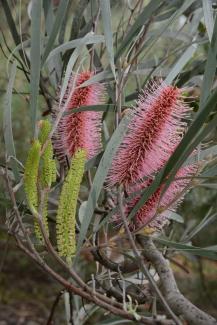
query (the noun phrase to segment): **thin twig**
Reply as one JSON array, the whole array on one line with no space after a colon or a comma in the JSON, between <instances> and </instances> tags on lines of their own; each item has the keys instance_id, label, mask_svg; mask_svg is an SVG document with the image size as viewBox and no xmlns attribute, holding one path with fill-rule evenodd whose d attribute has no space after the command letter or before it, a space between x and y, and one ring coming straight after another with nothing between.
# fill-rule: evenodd
<instances>
[{"instance_id":1,"label":"thin twig","mask_svg":"<svg viewBox=\"0 0 217 325\"><path fill-rule=\"evenodd\" d=\"M61 297L64 292L64 290L61 290L57 295L52 306L48 320L46 324L47 325L51 325L54 323L52 322L56 308L59 302Z\"/></svg>"}]
</instances>

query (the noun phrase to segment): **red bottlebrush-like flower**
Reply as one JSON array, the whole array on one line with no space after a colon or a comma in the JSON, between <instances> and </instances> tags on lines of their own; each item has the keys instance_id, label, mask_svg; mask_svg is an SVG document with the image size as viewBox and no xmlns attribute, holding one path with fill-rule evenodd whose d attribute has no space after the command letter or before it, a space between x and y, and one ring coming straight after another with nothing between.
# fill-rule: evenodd
<instances>
[{"instance_id":1,"label":"red bottlebrush-like flower","mask_svg":"<svg viewBox=\"0 0 217 325\"><path fill-rule=\"evenodd\" d=\"M154 83L148 87L139 98L136 108L134 109L132 119L129 125L129 129L115 157L107 179L109 187L118 183L125 185L126 189L131 184L151 175L163 167L173 152L175 148L180 141L185 128L186 124L183 120L187 115L188 108L183 102L181 98L181 90L175 87L166 85L162 81L160 84Z\"/></svg>"},{"instance_id":2,"label":"red bottlebrush-like flower","mask_svg":"<svg viewBox=\"0 0 217 325\"><path fill-rule=\"evenodd\" d=\"M148 224L148 227L152 228L156 231L162 229L164 225L168 223L168 219L172 211L174 211L181 202L182 202L184 194L189 189L192 178L196 173L198 169L198 165L190 165L181 168L177 173L175 178L167 189L164 194L163 191L164 185L160 186L157 190L148 200L143 207L139 209L134 218L131 228L137 229L147 224ZM128 195L138 192L143 188L150 186L153 180L147 180L131 187L128 192ZM128 214L139 200L142 196L138 193L131 201L126 204L125 208L125 212Z\"/></svg>"},{"instance_id":3,"label":"red bottlebrush-like flower","mask_svg":"<svg viewBox=\"0 0 217 325\"><path fill-rule=\"evenodd\" d=\"M87 153L87 158L90 159L100 151L101 145L101 123L102 113L93 111L85 111L67 115L62 117L58 125L57 130L53 138L54 146L57 156L61 162L65 156L72 157L79 148L86 149ZM67 100L68 104L66 108L66 112L82 106L96 105L104 103L104 86L98 82L85 87L77 88L83 83L88 80L93 76L93 72L87 71L79 74L72 75L72 76L65 94L63 102L64 104ZM68 102L68 96L70 96L70 100Z\"/></svg>"}]
</instances>

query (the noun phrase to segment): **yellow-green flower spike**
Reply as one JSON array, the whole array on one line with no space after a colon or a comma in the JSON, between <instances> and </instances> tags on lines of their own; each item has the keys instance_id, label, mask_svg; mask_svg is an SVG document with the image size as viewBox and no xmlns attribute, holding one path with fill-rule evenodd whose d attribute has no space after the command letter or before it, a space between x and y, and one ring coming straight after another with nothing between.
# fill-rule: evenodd
<instances>
[{"instance_id":1,"label":"yellow-green flower spike","mask_svg":"<svg viewBox=\"0 0 217 325\"><path fill-rule=\"evenodd\" d=\"M37 219L34 218L34 231L36 238L40 241L42 241L42 236L39 224L38 223Z\"/></svg>"},{"instance_id":2,"label":"yellow-green flower spike","mask_svg":"<svg viewBox=\"0 0 217 325\"><path fill-rule=\"evenodd\" d=\"M47 220L48 214L48 193L46 193L44 199L42 210L42 214L43 222L48 238L49 236L48 220L48 218Z\"/></svg>"},{"instance_id":3,"label":"yellow-green flower spike","mask_svg":"<svg viewBox=\"0 0 217 325\"><path fill-rule=\"evenodd\" d=\"M49 237L49 233L48 220L48 193L47 191L44 195L42 208L42 212L41 210L43 224L46 231L47 237ZM35 218L34 223L34 228L36 237L39 241L43 241L43 238L38 221Z\"/></svg>"},{"instance_id":4,"label":"yellow-green flower spike","mask_svg":"<svg viewBox=\"0 0 217 325\"><path fill-rule=\"evenodd\" d=\"M84 172L84 168L86 156L86 151L80 148L75 154L72 160L71 164L70 169L66 178L61 192L57 214L56 223L56 229L57 243L59 254L65 257L68 261L74 254L76 249L75 230L76 221L75 218L76 211L76 207L80 186Z\"/></svg>"},{"instance_id":5,"label":"yellow-green flower spike","mask_svg":"<svg viewBox=\"0 0 217 325\"><path fill-rule=\"evenodd\" d=\"M47 140L52 128L51 123L47 120L40 120L38 123L39 129L40 127L39 140L41 142L42 146L46 141Z\"/></svg>"},{"instance_id":6,"label":"yellow-green flower spike","mask_svg":"<svg viewBox=\"0 0 217 325\"><path fill-rule=\"evenodd\" d=\"M47 187L50 188L50 187L53 181L54 183L56 179L56 166L55 161L53 158L53 149L51 140L48 140L48 137L51 131L52 127L49 121L47 120L43 120L39 122L40 131L39 136L39 140L42 146L46 143L47 139L48 141L46 147L42 156L42 176L41 178L43 187Z\"/></svg>"},{"instance_id":7,"label":"yellow-green flower spike","mask_svg":"<svg viewBox=\"0 0 217 325\"><path fill-rule=\"evenodd\" d=\"M37 140L35 140L32 145L29 151L25 166L24 181L24 187L27 200L28 203L31 209L31 210L36 211L38 206L38 194L37 187L38 173L40 157L41 143Z\"/></svg>"}]
</instances>

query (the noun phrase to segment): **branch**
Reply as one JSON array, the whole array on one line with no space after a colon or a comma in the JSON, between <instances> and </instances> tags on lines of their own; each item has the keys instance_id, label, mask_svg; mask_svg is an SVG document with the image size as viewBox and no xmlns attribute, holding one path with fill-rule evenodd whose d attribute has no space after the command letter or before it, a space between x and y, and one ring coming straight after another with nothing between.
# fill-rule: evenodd
<instances>
[{"instance_id":1,"label":"branch","mask_svg":"<svg viewBox=\"0 0 217 325\"><path fill-rule=\"evenodd\" d=\"M119 187L118 192L118 202L120 210L121 217L123 221L124 227L133 251L135 257L137 262L141 269L141 270L147 278L150 283L151 286L161 302L162 302L166 312L169 314L177 325L181 325L180 321L174 313L165 299L160 290L156 284L148 269L148 268L141 258L141 257L136 246L136 244L133 237L128 225L128 222L125 215L123 207L123 200L121 190Z\"/></svg>"},{"instance_id":2,"label":"branch","mask_svg":"<svg viewBox=\"0 0 217 325\"><path fill-rule=\"evenodd\" d=\"M112 271L117 272L125 273L129 273L138 271L138 265L133 261L134 262L125 261L121 263L117 263L109 259L103 252L100 248L98 244L98 233L96 233L96 246L94 246L91 250L91 252L96 262L97 260L99 263Z\"/></svg>"},{"instance_id":3,"label":"branch","mask_svg":"<svg viewBox=\"0 0 217 325\"><path fill-rule=\"evenodd\" d=\"M178 315L183 317L189 324L196 325L212 325L217 324L217 321L211 316L202 311L194 305L182 295L178 288L172 271L167 260L164 257L157 249L150 238L144 237L140 235L137 235L137 239L143 249L143 253L146 258L149 259L152 264L156 270L160 278L161 282L162 291L166 300L168 304L174 312Z\"/></svg>"},{"instance_id":4,"label":"branch","mask_svg":"<svg viewBox=\"0 0 217 325\"><path fill-rule=\"evenodd\" d=\"M117 315L126 319L130 320L135 321L134 315L122 309L117 308L113 306L112 305L110 300L110 304L106 303L101 299L97 298L92 292L92 295L87 292L84 290L75 286L70 282L68 281L59 274L49 267L44 260L38 260L35 255L24 246L17 236L15 236L15 238L20 249L24 251L26 255L27 255L33 259L37 264L62 285L66 288L66 290L75 294L87 300L88 301L93 303L97 305L115 315ZM174 325L173 321L167 320L163 320L154 319L151 317L146 317L142 316L140 320L140 324L161 325Z\"/></svg>"},{"instance_id":5,"label":"branch","mask_svg":"<svg viewBox=\"0 0 217 325\"><path fill-rule=\"evenodd\" d=\"M54 314L57 306L61 297L64 292L64 290L61 290L57 295L52 306L48 320L46 324L47 325L52 325L53 321L52 322Z\"/></svg>"}]
</instances>

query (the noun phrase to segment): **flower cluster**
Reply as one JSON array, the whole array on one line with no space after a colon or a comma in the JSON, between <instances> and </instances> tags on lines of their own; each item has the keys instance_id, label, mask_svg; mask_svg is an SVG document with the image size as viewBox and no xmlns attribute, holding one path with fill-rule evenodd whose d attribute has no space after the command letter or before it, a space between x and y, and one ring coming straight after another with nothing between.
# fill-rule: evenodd
<instances>
[{"instance_id":1,"label":"flower cluster","mask_svg":"<svg viewBox=\"0 0 217 325\"><path fill-rule=\"evenodd\" d=\"M93 72L88 71L78 74L72 75L62 102L59 108L58 104L54 109L54 116L60 111L67 101L66 113L69 113L62 117L53 138L53 142L57 157L61 161L63 161L65 157L71 158L78 149L85 149L87 153L87 158L89 159L96 155L100 151L101 145L101 135L100 137L101 127L102 113L95 111L85 111L73 113L73 109L87 106L103 104L104 102L104 86L99 83L93 83L82 88L82 84L90 79L94 75Z\"/></svg>"},{"instance_id":2,"label":"flower cluster","mask_svg":"<svg viewBox=\"0 0 217 325\"><path fill-rule=\"evenodd\" d=\"M176 87L168 85L161 81L150 83L140 96L130 114L132 114L127 132L115 156L107 178L107 187L113 187L118 184L124 187L125 193L133 198L125 203L124 210L128 214L141 197L141 191L151 185L155 174L164 166L175 150L182 138L187 126L186 119L189 113L189 108L182 99L182 91ZM66 156L71 158L78 149L85 149L88 160L97 154L101 146L100 136L102 116L100 112L88 111L73 113L73 109L85 106L101 104L104 102L104 86L98 82L82 87L83 83L87 81L94 75L88 71L72 76L64 97L63 104L67 101L68 105L66 109L69 114L62 117L57 129L54 144L57 155L61 159ZM132 224L135 229L148 225L152 228L160 230L167 222L170 211L176 207L183 195L197 169L197 165L190 165L179 170L174 180L166 190L161 185L156 191L136 214Z\"/></svg>"},{"instance_id":3,"label":"flower cluster","mask_svg":"<svg viewBox=\"0 0 217 325\"><path fill-rule=\"evenodd\" d=\"M140 192L125 204L125 212L128 214L141 197L141 190L148 187L152 183L154 175L157 172L164 166L180 142L187 126L185 120L188 116L189 109L182 99L181 90L175 87L167 85L163 82L150 84L140 96L133 111L131 121L129 125L128 131L113 161L107 180L109 187L118 184L122 184L128 196L133 196L134 193ZM133 221L133 228L136 229L146 225L156 230L161 229L167 223L169 214L178 204L183 196L184 191L189 185L191 181L191 177L196 173L197 165L189 165L191 166L181 168L176 175L175 179L164 193L163 186L159 187L156 191L136 214Z\"/></svg>"}]
</instances>

